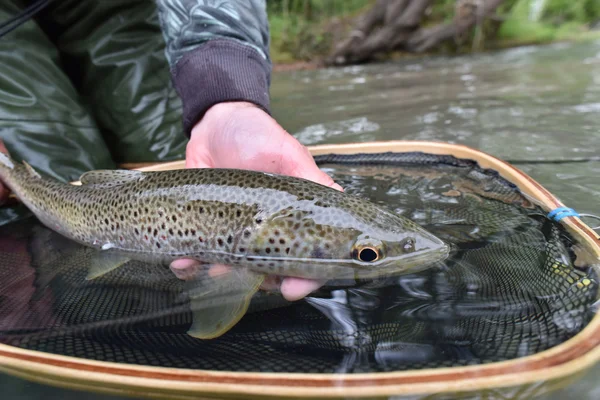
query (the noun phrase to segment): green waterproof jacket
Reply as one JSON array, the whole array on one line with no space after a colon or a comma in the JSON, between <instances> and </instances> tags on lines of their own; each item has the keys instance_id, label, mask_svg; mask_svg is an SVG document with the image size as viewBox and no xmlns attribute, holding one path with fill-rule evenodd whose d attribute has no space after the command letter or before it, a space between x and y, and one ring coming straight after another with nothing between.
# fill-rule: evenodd
<instances>
[{"instance_id":1,"label":"green waterproof jacket","mask_svg":"<svg viewBox=\"0 0 600 400\"><path fill-rule=\"evenodd\" d=\"M32 18L0 38L0 136L15 159L24 159L38 170L63 181L76 180L85 171L101 168L113 168L122 162L149 162L182 159L190 130L212 104L225 101L249 101L269 111L268 89L270 81L269 34L265 0L53 0ZM0 25L16 17L37 0L2 0L0 4Z\"/></svg>"}]
</instances>

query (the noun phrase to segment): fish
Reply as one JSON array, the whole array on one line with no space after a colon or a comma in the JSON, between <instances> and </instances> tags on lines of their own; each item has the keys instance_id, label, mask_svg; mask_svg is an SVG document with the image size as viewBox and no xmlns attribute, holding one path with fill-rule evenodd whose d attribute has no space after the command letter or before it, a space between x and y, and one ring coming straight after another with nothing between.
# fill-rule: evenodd
<instances>
[{"instance_id":1,"label":"fish","mask_svg":"<svg viewBox=\"0 0 600 400\"><path fill-rule=\"evenodd\" d=\"M229 272L214 276L203 272L190 281L188 293L194 320L187 334L200 339L216 338L231 329L245 314L251 299L267 276L274 275L322 280L341 279L374 279L379 277L420 271L448 257L450 248L446 243L414 222L368 200L301 178L242 169L192 168L162 171L100 170L86 172L80 178L80 184L66 183L40 174L25 161L18 163L8 154L0 153L0 179L43 225L72 241L94 251L94 257L88 257L87 280L98 279L132 260L167 265L180 258L194 259L205 265L229 265ZM206 299L212 299L210 307L206 306Z\"/></svg>"}]
</instances>

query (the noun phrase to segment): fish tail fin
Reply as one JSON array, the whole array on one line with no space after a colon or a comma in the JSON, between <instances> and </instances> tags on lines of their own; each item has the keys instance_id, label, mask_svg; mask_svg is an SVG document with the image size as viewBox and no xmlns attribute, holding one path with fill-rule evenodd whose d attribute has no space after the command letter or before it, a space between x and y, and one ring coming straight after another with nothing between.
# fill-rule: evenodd
<instances>
[{"instance_id":1,"label":"fish tail fin","mask_svg":"<svg viewBox=\"0 0 600 400\"><path fill-rule=\"evenodd\" d=\"M0 182L10 189L18 196L19 188L22 185L18 183L24 178L28 178L41 179L41 175L30 166L27 162L23 161L20 163L14 160L8 153L0 152Z\"/></svg>"},{"instance_id":2,"label":"fish tail fin","mask_svg":"<svg viewBox=\"0 0 600 400\"><path fill-rule=\"evenodd\" d=\"M6 153L0 152L0 187L3 183L5 187L12 189L12 182L14 179L15 174L19 166L15 163L13 159Z\"/></svg>"},{"instance_id":3,"label":"fish tail fin","mask_svg":"<svg viewBox=\"0 0 600 400\"><path fill-rule=\"evenodd\" d=\"M0 168L12 170L15 169L15 164L11 157L6 153L4 153L0 152Z\"/></svg>"}]
</instances>

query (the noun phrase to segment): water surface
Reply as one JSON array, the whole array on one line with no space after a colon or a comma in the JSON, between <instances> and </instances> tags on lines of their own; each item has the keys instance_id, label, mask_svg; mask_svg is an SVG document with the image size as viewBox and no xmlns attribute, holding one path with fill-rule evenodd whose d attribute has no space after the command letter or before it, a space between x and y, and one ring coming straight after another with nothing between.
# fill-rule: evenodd
<instances>
[{"instance_id":1,"label":"water surface","mask_svg":"<svg viewBox=\"0 0 600 400\"><path fill-rule=\"evenodd\" d=\"M428 140L464 144L510 161L539 182L569 206L580 212L600 214L600 105L600 41L525 47L481 55L452 58L430 57L338 69L281 73L276 75L272 91L275 116L305 144L339 143L378 140ZM541 398L551 400L567 397L588 400L600 398L600 366L596 366L577 384Z\"/></svg>"},{"instance_id":2,"label":"water surface","mask_svg":"<svg viewBox=\"0 0 600 400\"><path fill-rule=\"evenodd\" d=\"M600 214L600 162L595 160L600 152L600 41L575 44L559 44L542 47L526 47L491 54L454 58L430 57L338 69L278 73L273 76L272 97L274 117L305 144L340 143L379 140L431 140L465 144L514 162L568 205L581 212ZM600 367L596 367L580 381L572 386L542 398L555 400L567 396L580 399L597 399L600 395L597 382L600 377ZM2 377L4 387L10 388L9 398L19 398L20 388L31 387L11 378ZM44 394L65 397L65 392L43 387Z\"/></svg>"}]
</instances>

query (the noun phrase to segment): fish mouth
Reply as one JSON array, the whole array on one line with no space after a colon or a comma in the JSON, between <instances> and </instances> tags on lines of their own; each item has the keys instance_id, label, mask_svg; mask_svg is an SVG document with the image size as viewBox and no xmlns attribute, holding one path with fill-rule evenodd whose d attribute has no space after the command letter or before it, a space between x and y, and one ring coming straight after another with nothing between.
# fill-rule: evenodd
<instances>
[{"instance_id":1,"label":"fish mouth","mask_svg":"<svg viewBox=\"0 0 600 400\"><path fill-rule=\"evenodd\" d=\"M449 256L451 247L443 242L440 246L433 249L424 249L405 255L394 257L389 257L381 261L378 266L374 263L365 266L373 268L367 268L365 272L368 277L378 277L388 275L416 273L424 270L445 259Z\"/></svg>"},{"instance_id":2,"label":"fish mouth","mask_svg":"<svg viewBox=\"0 0 600 400\"><path fill-rule=\"evenodd\" d=\"M280 261L285 262L294 261L322 265L324 270L320 273L313 271L313 273L302 277L310 279L367 279L380 278L388 276L408 274L419 272L431 267L435 264L444 260L449 256L451 247L443 242L439 241L439 245L433 248L424 248L409 254L393 257L388 257L379 261L368 263L355 260L341 259L313 258L267 257L269 261ZM326 272L328 266L335 269L335 273L330 272ZM265 257L256 257L264 261ZM254 257L248 257L249 260Z\"/></svg>"}]
</instances>

